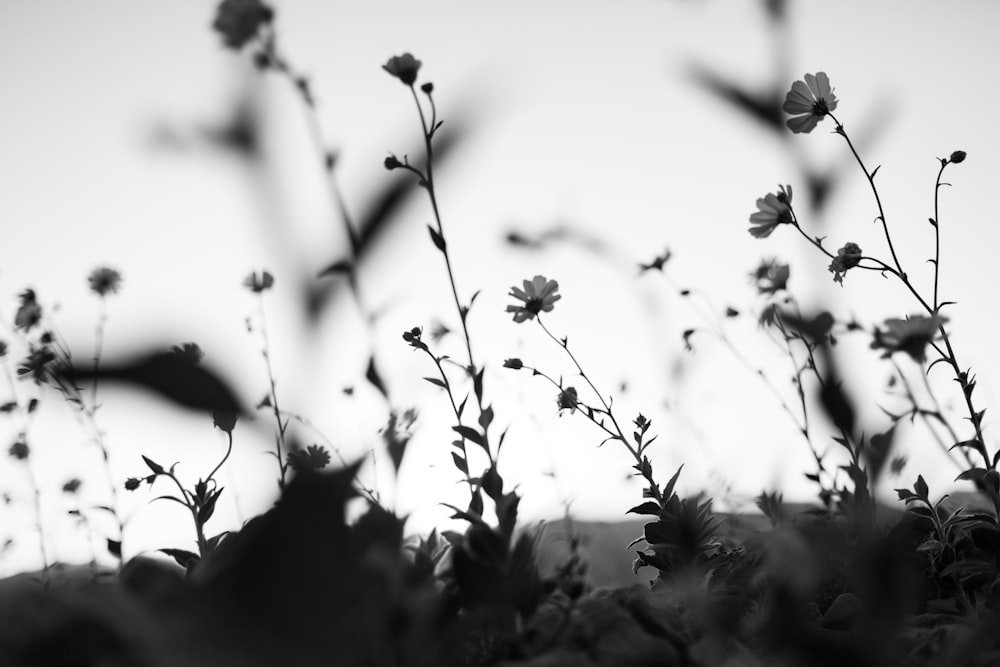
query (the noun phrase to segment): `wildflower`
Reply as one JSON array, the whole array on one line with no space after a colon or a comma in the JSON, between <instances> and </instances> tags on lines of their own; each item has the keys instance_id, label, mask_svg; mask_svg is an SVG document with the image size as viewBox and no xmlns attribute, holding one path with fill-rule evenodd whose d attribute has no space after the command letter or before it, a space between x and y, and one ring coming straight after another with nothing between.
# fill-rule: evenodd
<instances>
[{"instance_id":1,"label":"wildflower","mask_svg":"<svg viewBox=\"0 0 1000 667\"><path fill-rule=\"evenodd\" d=\"M757 200L756 205L759 210L750 216L750 222L757 226L749 228L750 234L757 238L767 238L779 224L795 224L795 219L791 208L792 196L792 186L780 186L777 194L769 193L763 198Z\"/></svg>"},{"instance_id":2,"label":"wildflower","mask_svg":"<svg viewBox=\"0 0 1000 667\"><path fill-rule=\"evenodd\" d=\"M523 362L518 358L507 358L503 363L503 367L515 370L520 370L523 366Z\"/></svg>"},{"instance_id":3,"label":"wildflower","mask_svg":"<svg viewBox=\"0 0 1000 667\"><path fill-rule=\"evenodd\" d=\"M140 485L143 480L138 478L133 477L129 477L124 484L124 488L128 491L135 491Z\"/></svg>"},{"instance_id":4,"label":"wildflower","mask_svg":"<svg viewBox=\"0 0 1000 667\"><path fill-rule=\"evenodd\" d=\"M221 34L227 47L235 50L239 50L256 36L260 28L264 25L270 23L273 18L273 11L270 7L259 0L224 0L219 6L212 27Z\"/></svg>"},{"instance_id":5,"label":"wildflower","mask_svg":"<svg viewBox=\"0 0 1000 667\"><path fill-rule=\"evenodd\" d=\"M212 412L214 426L215 426L226 433L230 434L235 426L238 418L238 414L235 410L217 409Z\"/></svg>"},{"instance_id":6,"label":"wildflower","mask_svg":"<svg viewBox=\"0 0 1000 667\"><path fill-rule=\"evenodd\" d=\"M765 294L772 295L779 291L786 289L790 273L789 264L780 264L774 259L761 260L763 261L758 266L750 275L753 282L757 288L760 294Z\"/></svg>"},{"instance_id":7,"label":"wildflower","mask_svg":"<svg viewBox=\"0 0 1000 667\"><path fill-rule=\"evenodd\" d=\"M392 56L382 68L391 75L403 82L406 86L411 86L415 83L419 69L422 63L414 58L410 53L404 53L402 56Z\"/></svg>"},{"instance_id":8,"label":"wildflower","mask_svg":"<svg viewBox=\"0 0 1000 667\"><path fill-rule=\"evenodd\" d=\"M965 151L958 150L960 151L954 151L949 158L949 162L956 164L963 162L966 158L967 154Z\"/></svg>"},{"instance_id":9,"label":"wildflower","mask_svg":"<svg viewBox=\"0 0 1000 667\"><path fill-rule=\"evenodd\" d=\"M508 295L524 302L524 305L515 304L506 306L506 312L514 313L513 320L518 323L532 319L542 311L549 312L553 309L554 303L560 299L561 295L556 294L558 283L552 280L547 280L544 276L536 275L531 281L523 280L523 290L513 285Z\"/></svg>"},{"instance_id":10,"label":"wildflower","mask_svg":"<svg viewBox=\"0 0 1000 667\"><path fill-rule=\"evenodd\" d=\"M858 265L862 256L862 250L858 245L852 242L849 242L838 250L838 254L831 262L827 270L835 274L834 281L843 285L843 277L849 269Z\"/></svg>"},{"instance_id":11,"label":"wildflower","mask_svg":"<svg viewBox=\"0 0 1000 667\"><path fill-rule=\"evenodd\" d=\"M66 481L62 487L62 492L69 494L75 494L80 488L82 484L81 480L77 478L72 478Z\"/></svg>"},{"instance_id":12,"label":"wildflower","mask_svg":"<svg viewBox=\"0 0 1000 667\"><path fill-rule=\"evenodd\" d=\"M28 458L30 451L28 444L23 439L19 439L10 446L8 450L8 453L11 457L22 461Z\"/></svg>"},{"instance_id":13,"label":"wildflower","mask_svg":"<svg viewBox=\"0 0 1000 667\"><path fill-rule=\"evenodd\" d=\"M320 470L324 468L329 464L331 459L329 453L324 447L317 445L311 445L304 450L295 450L288 453L287 458L288 465L300 473Z\"/></svg>"},{"instance_id":14,"label":"wildflower","mask_svg":"<svg viewBox=\"0 0 1000 667\"><path fill-rule=\"evenodd\" d=\"M273 286L273 277L268 271L264 270L259 277L256 272L251 272L244 280L242 284L253 293L260 293L269 289Z\"/></svg>"},{"instance_id":15,"label":"wildflower","mask_svg":"<svg viewBox=\"0 0 1000 667\"><path fill-rule=\"evenodd\" d=\"M40 323L42 316L42 308L37 302L34 290L27 289L19 295L20 301L20 305L15 315L15 328L22 329L27 332Z\"/></svg>"},{"instance_id":16,"label":"wildflower","mask_svg":"<svg viewBox=\"0 0 1000 667\"><path fill-rule=\"evenodd\" d=\"M412 347L415 349L428 350L427 345L421 341L422 327L415 327L408 331L405 331L402 335L403 339Z\"/></svg>"},{"instance_id":17,"label":"wildflower","mask_svg":"<svg viewBox=\"0 0 1000 667\"><path fill-rule=\"evenodd\" d=\"M27 358L23 359L17 370L18 375L24 378L31 377L38 384L44 383L47 375L51 373L52 364L56 361L56 356L49 347L43 346L32 350Z\"/></svg>"},{"instance_id":18,"label":"wildflower","mask_svg":"<svg viewBox=\"0 0 1000 667\"><path fill-rule=\"evenodd\" d=\"M890 318L885 321L885 332L876 327L871 349L884 349L883 358L889 358L894 352L906 352L916 363L922 363L926 361L926 346L932 342L938 335L940 327L947 322L947 318L937 315L931 316L913 315L904 319Z\"/></svg>"},{"instance_id":19,"label":"wildflower","mask_svg":"<svg viewBox=\"0 0 1000 667\"><path fill-rule=\"evenodd\" d=\"M568 387L562 390L561 390L557 398L557 405L560 411L569 410L571 414L575 411L578 405L578 397L577 390L573 387Z\"/></svg>"},{"instance_id":20,"label":"wildflower","mask_svg":"<svg viewBox=\"0 0 1000 667\"><path fill-rule=\"evenodd\" d=\"M825 72L819 72L815 75L805 73L804 80L795 81L787 94L782 109L793 116L785 122L794 133L810 133L822 119L837 107L837 101Z\"/></svg>"},{"instance_id":21,"label":"wildflower","mask_svg":"<svg viewBox=\"0 0 1000 667\"><path fill-rule=\"evenodd\" d=\"M88 275L88 280L91 291L101 297L105 297L109 293L117 293L119 287L121 282L121 274L116 270L106 267L97 267Z\"/></svg>"}]
</instances>

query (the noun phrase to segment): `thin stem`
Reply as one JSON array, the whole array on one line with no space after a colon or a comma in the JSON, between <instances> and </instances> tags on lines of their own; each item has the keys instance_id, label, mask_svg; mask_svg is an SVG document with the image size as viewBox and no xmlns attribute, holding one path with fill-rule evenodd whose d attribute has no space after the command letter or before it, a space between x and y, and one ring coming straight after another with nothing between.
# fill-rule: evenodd
<instances>
[{"instance_id":1,"label":"thin stem","mask_svg":"<svg viewBox=\"0 0 1000 667\"><path fill-rule=\"evenodd\" d=\"M276 456L278 461L280 476L278 484L280 490L284 489L286 482L288 466L284 459L283 450L285 443L285 435L287 427L287 421L282 421L276 389L276 383L269 351L269 339L263 301L263 292L259 292L258 297L258 312L262 341L262 355L265 361L270 391L270 402L278 429L275 440L276 446Z\"/></svg>"},{"instance_id":2,"label":"thin stem","mask_svg":"<svg viewBox=\"0 0 1000 667\"><path fill-rule=\"evenodd\" d=\"M206 482L213 479L215 474L228 459L232 451L233 441L232 430L227 431L228 441L228 447L226 453L222 459L211 472L206 479Z\"/></svg>"},{"instance_id":3,"label":"thin stem","mask_svg":"<svg viewBox=\"0 0 1000 667\"><path fill-rule=\"evenodd\" d=\"M934 193L934 212L933 225L935 232L934 282L933 303L934 313L939 309L938 289L939 277L940 255L939 209L939 192L942 185L941 180L944 170L949 163L947 160L941 160L939 171L936 179Z\"/></svg>"}]
</instances>

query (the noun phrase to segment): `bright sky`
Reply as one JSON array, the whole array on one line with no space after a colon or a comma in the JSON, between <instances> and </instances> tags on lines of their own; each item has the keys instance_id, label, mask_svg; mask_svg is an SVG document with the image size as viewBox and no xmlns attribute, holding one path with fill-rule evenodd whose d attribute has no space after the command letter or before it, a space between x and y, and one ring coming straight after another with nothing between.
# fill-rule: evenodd
<instances>
[{"instance_id":1,"label":"bright sky","mask_svg":"<svg viewBox=\"0 0 1000 667\"><path fill-rule=\"evenodd\" d=\"M660 436L652 458L664 480L683 462L682 491L731 489L728 505L740 506L767 486L803 500L814 492L801 478L810 454L765 387L710 337L696 338L697 355L683 353L681 331L702 323L674 287L693 287L709 295L716 309L753 303L747 273L766 255L792 262L792 288L805 304L823 298L836 313L870 323L918 311L899 286L874 275L851 273L842 289L831 282L825 261L788 232L757 241L745 231L756 199L783 182L794 185L804 223L835 247L856 240L870 254L886 256L869 191L829 120L811 134L777 138L700 88L689 73L698 65L753 91L784 88L805 72L827 71L840 101L837 112L877 176L898 250L918 283L928 288L935 158L963 148L970 158L947 173L953 188L942 190L942 294L960 303L950 312L960 361L979 371L982 406L996 405L1000 353L994 345L991 276L997 239L990 204L1000 170L1000 130L985 116L995 100L980 78L998 58L996 3L915 1L792 3L788 33L771 32L759 2L723 1L378 2L318 4L291 0L276 3L279 44L292 63L311 78L326 146L341 152L335 175L347 207L357 216L375 193L398 177L381 167L385 155L416 150L419 128L409 92L379 69L389 56L409 51L423 61L421 80L433 80L440 118L465 130L465 137L435 176L462 297L482 289L469 323L501 428L511 425L500 470L522 490L525 520L559 516L566 498L580 518L616 520L639 499L640 483L626 479L630 457L582 419L558 416L552 389L543 380L501 369L503 358L516 356L572 381L572 367L535 325L515 325L504 312L509 286L539 273L558 280L563 298L547 320L628 422L641 410ZM123 0L20 2L0 4L0 79L5 97L0 137L0 314L9 326L20 290L33 286L81 360L90 356L98 308L84 278L98 263L117 267L125 277L123 291L108 303L107 357L193 339L254 405L267 389L259 336L245 329L256 303L239 285L250 269L266 267L277 281L265 304L280 399L285 407L311 419L350 459L377 447L386 407L362 378L370 349L374 349L398 409L417 406L422 417L397 486L382 450L363 475L421 531L443 523L442 502L465 502L450 457L447 400L420 379L434 370L399 339L409 327L456 322L443 268L423 229L432 215L424 197L410 199L361 273L363 298L379 315L370 341L352 300L344 298L309 332L296 298L302 283L345 253L345 239L316 161L306 116L284 80L258 76L209 29L213 13L205 2L136 3ZM63 512L75 506L108 502L96 451L57 395L48 392L29 432L47 536L56 557L79 558L86 543ZM224 450L223 436L206 420L108 386L99 415L119 479L143 473L143 453L194 478L212 468ZM275 489L265 415L254 428L237 426L237 448L215 524L220 531L269 506ZM175 504L153 503L145 489L122 499L129 524L125 554L184 543L191 531ZM9 572L37 561L31 495L23 465L4 457L0 489L12 495L0 525L16 542L2 564ZM240 103L257 115L262 138L260 158L247 163L204 140ZM787 363L747 319L730 322L729 336L793 401ZM910 461L902 485L921 472L938 492L957 474L918 427L896 443ZM567 225L606 244L603 257L572 243L529 254L502 243L509 230L537 233ZM809 220L802 165L846 167L824 220ZM859 338L844 344L859 355L852 386L885 403L882 386L891 371ZM634 269L670 246L669 282ZM960 399L942 369L934 377L946 405ZM77 500L59 492L73 475L86 481ZM441 350L462 358L455 338ZM872 428L886 426L869 406Z\"/></svg>"}]
</instances>

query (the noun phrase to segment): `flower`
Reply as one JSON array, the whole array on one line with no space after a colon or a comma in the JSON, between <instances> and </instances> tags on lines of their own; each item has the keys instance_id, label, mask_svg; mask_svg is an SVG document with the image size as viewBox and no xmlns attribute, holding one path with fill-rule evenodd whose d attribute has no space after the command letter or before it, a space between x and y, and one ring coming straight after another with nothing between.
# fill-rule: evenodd
<instances>
[{"instance_id":1,"label":"flower","mask_svg":"<svg viewBox=\"0 0 1000 667\"><path fill-rule=\"evenodd\" d=\"M304 450L295 450L288 453L287 458L288 465L300 473L315 471L325 468L329 464L331 459L329 453L324 447L317 445L311 445Z\"/></svg>"},{"instance_id":2,"label":"flower","mask_svg":"<svg viewBox=\"0 0 1000 667\"><path fill-rule=\"evenodd\" d=\"M793 116L785 122L794 133L810 133L822 119L837 107L837 101L825 72L819 72L815 75L809 74L804 75L804 80L795 81L787 94L782 109Z\"/></svg>"},{"instance_id":3,"label":"flower","mask_svg":"<svg viewBox=\"0 0 1000 667\"><path fill-rule=\"evenodd\" d=\"M20 303L19 307L15 315L15 329L22 329L27 332L40 323L42 316L42 308L37 302L34 290L30 289L26 289L19 295Z\"/></svg>"},{"instance_id":4,"label":"flower","mask_svg":"<svg viewBox=\"0 0 1000 667\"><path fill-rule=\"evenodd\" d=\"M44 346L38 348L32 349L28 357L22 360L17 370L18 375L24 378L31 377L37 384L41 384L45 382L47 376L53 372L52 365L56 360L56 356L48 346Z\"/></svg>"},{"instance_id":5,"label":"flower","mask_svg":"<svg viewBox=\"0 0 1000 667\"><path fill-rule=\"evenodd\" d=\"M756 205L759 210L750 216L750 222L757 226L749 228L750 234L757 238L764 238L770 235L779 224L795 224L795 219L791 208L792 196L792 186L780 186L777 194L769 193L763 198L757 200Z\"/></svg>"},{"instance_id":6,"label":"flower","mask_svg":"<svg viewBox=\"0 0 1000 667\"><path fill-rule=\"evenodd\" d=\"M204 357L204 354L200 347L194 342L186 342L179 345L174 345L171 349L171 354L175 355L187 363L194 365L199 364Z\"/></svg>"},{"instance_id":7,"label":"flower","mask_svg":"<svg viewBox=\"0 0 1000 667\"><path fill-rule=\"evenodd\" d=\"M513 285L509 295L524 302L524 305L516 304L506 306L506 312L514 313L513 320L518 323L532 319L542 311L549 312L554 308L554 303L560 299L561 295L556 294L558 283L553 280L547 280L543 275L536 275L531 281L523 280L523 290Z\"/></svg>"},{"instance_id":8,"label":"flower","mask_svg":"<svg viewBox=\"0 0 1000 667\"><path fill-rule=\"evenodd\" d=\"M519 370L523 368L523 363L521 359L517 358L507 358L503 363L503 367L508 369Z\"/></svg>"},{"instance_id":9,"label":"flower","mask_svg":"<svg viewBox=\"0 0 1000 667\"><path fill-rule=\"evenodd\" d=\"M750 275L760 294L767 294L772 295L781 290L786 289L790 273L789 264L780 264L774 259L762 260L760 264Z\"/></svg>"},{"instance_id":10,"label":"flower","mask_svg":"<svg viewBox=\"0 0 1000 667\"><path fill-rule=\"evenodd\" d=\"M419 69L422 63L416 59L409 53L404 53L402 56L392 56L382 68L391 75L403 82L406 86L411 86L415 83Z\"/></svg>"},{"instance_id":11,"label":"flower","mask_svg":"<svg viewBox=\"0 0 1000 667\"><path fill-rule=\"evenodd\" d=\"M862 249L856 244L848 241L838 252L837 256L833 258L828 268L829 271L835 273L834 281L843 285L843 277L849 269L858 265L862 256Z\"/></svg>"},{"instance_id":12,"label":"flower","mask_svg":"<svg viewBox=\"0 0 1000 667\"><path fill-rule=\"evenodd\" d=\"M894 352L906 352L916 363L923 363L926 359L926 346L936 338L940 328L948 321L945 317L937 315L932 316L912 315L904 319L891 318L884 321L885 332L876 327L871 349L884 349L883 358L889 358Z\"/></svg>"},{"instance_id":13,"label":"flower","mask_svg":"<svg viewBox=\"0 0 1000 667\"><path fill-rule=\"evenodd\" d=\"M261 26L270 22L273 18L273 11L270 7L259 0L224 0L219 6L212 27L221 34L228 48L239 50L256 36Z\"/></svg>"},{"instance_id":14,"label":"flower","mask_svg":"<svg viewBox=\"0 0 1000 667\"><path fill-rule=\"evenodd\" d=\"M268 271L264 270L259 277L256 272L251 272L244 280L242 285L254 293L261 293L269 289L273 286L273 277Z\"/></svg>"},{"instance_id":15,"label":"flower","mask_svg":"<svg viewBox=\"0 0 1000 667\"><path fill-rule=\"evenodd\" d=\"M8 453L11 457L22 461L28 458L30 451L29 447L23 439L19 439L10 446Z\"/></svg>"},{"instance_id":16,"label":"flower","mask_svg":"<svg viewBox=\"0 0 1000 667\"><path fill-rule=\"evenodd\" d=\"M428 350L428 346L421 340L422 332L422 327L413 327L412 329L403 333L402 337L409 345L415 349Z\"/></svg>"},{"instance_id":17,"label":"flower","mask_svg":"<svg viewBox=\"0 0 1000 667\"><path fill-rule=\"evenodd\" d=\"M237 411L230 409L220 408L212 411L213 425L229 435L235 426L239 416Z\"/></svg>"},{"instance_id":18,"label":"flower","mask_svg":"<svg viewBox=\"0 0 1000 667\"><path fill-rule=\"evenodd\" d=\"M569 410L571 414L575 411L578 405L578 395L577 390L571 386L560 391L560 392L557 398L557 405L560 411Z\"/></svg>"},{"instance_id":19,"label":"flower","mask_svg":"<svg viewBox=\"0 0 1000 667\"><path fill-rule=\"evenodd\" d=\"M91 291L101 297L105 297L109 293L117 293L119 287L121 282L121 274L116 270L106 267L97 267L88 275L88 280Z\"/></svg>"}]
</instances>

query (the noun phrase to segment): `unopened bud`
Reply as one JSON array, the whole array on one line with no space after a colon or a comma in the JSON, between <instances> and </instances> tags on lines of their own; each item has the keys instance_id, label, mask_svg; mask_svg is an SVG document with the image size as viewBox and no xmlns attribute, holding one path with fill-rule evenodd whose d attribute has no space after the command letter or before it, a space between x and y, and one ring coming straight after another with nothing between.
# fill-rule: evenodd
<instances>
[{"instance_id":1,"label":"unopened bud","mask_svg":"<svg viewBox=\"0 0 1000 667\"><path fill-rule=\"evenodd\" d=\"M959 150L952 153L949 159L950 162L956 164L960 163L964 161L967 155L965 151L961 151Z\"/></svg>"}]
</instances>

